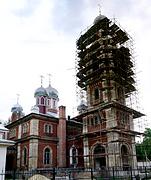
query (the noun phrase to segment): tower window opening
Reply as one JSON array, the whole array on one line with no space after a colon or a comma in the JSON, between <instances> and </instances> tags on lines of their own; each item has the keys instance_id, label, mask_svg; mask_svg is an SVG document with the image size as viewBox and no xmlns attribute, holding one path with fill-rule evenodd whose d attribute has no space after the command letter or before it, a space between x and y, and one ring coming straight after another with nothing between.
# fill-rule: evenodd
<instances>
[{"instance_id":1,"label":"tower window opening","mask_svg":"<svg viewBox=\"0 0 151 180\"><path fill-rule=\"evenodd\" d=\"M91 124L93 127L94 124L94 120L92 116L91 118Z\"/></svg>"},{"instance_id":2,"label":"tower window opening","mask_svg":"<svg viewBox=\"0 0 151 180\"><path fill-rule=\"evenodd\" d=\"M123 89L120 87L118 87L117 91L118 99L121 103L123 100Z\"/></svg>"},{"instance_id":3,"label":"tower window opening","mask_svg":"<svg viewBox=\"0 0 151 180\"><path fill-rule=\"evenodd\" d=\"M99 98L99 89L97 87L94 91L94 96L95 100L98 100Z\"/></svg>"},{"instance_id":4,"label":"tower window opening","mask_svg":"<svg viewBox=\"0 0 151 180\"><path fill-rule=\"evenodd\" d=\"M95 125L99 124L98 116L94 116L94 123Z\"/></svg>"}]
</instances>

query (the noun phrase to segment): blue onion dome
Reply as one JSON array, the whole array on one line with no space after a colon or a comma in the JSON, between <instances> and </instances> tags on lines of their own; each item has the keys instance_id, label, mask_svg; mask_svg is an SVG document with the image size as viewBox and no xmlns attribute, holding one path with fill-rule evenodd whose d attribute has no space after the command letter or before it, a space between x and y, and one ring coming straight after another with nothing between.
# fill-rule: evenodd
<instances>
[{"instance_id":1,"label":"blue onion dome","mask_svg":"<svg viewBox=\"0 0 151 180\"><path fill-rule=\"evenodd\" d=\"M78 111L81 112L86 110L88 106L87 105L85 101L83 100L81 100L81 102L79 106L77 108Z\"/></svg>"},{"instance_id":2,"label":"blue onion dome","mask_svg":"<svg viewBox=\"0 0 151 180\"><path fill-rule=\"evenodd\" d=\"M100 21L106 18L106 16L99 14L94 20L94 24L96 24Z\"/></svg>"},{"instance_id":3,"label":"blue onion dome","mask_svg":"<svg viewBox=\"0 0 151 180\"><path fill-rule=\"evenodd\" d=\"M17 103L18 104L16 104L11 108L11 112L22 112L23 110L22 106Z\"/></svg>"},{"instance_id":4,"label":"blue onion dome","mask_svg":"<svg viewBox=\"0 0 151 180\"><path fill-rule=\"evenodd\" d=\"M46 91L48 95L49 98L53 98L54 99L59 100L58 95L58 91L50 85L46 88Z\"/></svg>"},{"instance_id":5,"label":"blue onion dome","mask_svg":"<svg viewBox=\"0 0 151 180\"><path fill-rule=\"evenodd\" d=\"M34 94L34 97L41 96L48 96L46 89L41 86L42 87L37 88Z\"/></svg>"}]
</instances>

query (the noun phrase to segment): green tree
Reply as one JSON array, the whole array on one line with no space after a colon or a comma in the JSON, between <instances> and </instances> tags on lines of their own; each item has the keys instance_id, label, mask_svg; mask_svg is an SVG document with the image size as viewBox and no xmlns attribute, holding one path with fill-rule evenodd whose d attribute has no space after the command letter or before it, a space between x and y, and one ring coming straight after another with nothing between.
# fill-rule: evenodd
<instances>
[{"instance_id":1,"label":"green tree","mask_svg":"<svg viewBox=\"0 0 151 180\"><path fill-rule=\"evenodd\" d=\"M137 143L136 146L136 153L138 161L147 161L151 160L151 130L150 128L146 128L144 132L144 137L142 143Z\"/></svg>"}]
</instances>

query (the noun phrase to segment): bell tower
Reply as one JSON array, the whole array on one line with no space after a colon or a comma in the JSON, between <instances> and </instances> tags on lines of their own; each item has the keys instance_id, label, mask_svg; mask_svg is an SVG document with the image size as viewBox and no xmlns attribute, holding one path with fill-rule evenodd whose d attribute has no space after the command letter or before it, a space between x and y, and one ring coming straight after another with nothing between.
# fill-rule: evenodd
<instances>
[{"instance_id":1,"label":"bell tower","mask_svg":"<svg viewBox=\"0 0 151 180\"><path fill-rule=\"evenodd\" d=\"M133 119L143 116L143 114L131 108L126 105L126 100L135 90L136 92L133 68L134 65L132 59L130 49L128 45L130 39L129 35L116 24L116 23L105 16L100 14L100 15L96 17L93 24L86 32L81 35L77 41L78 70L77 74L78 80L78 85L82 90L86 91L87 99L87 107L86 111L81 113L83 120L84 127L83 128L84 137L83 141L84 147L84 157L85 167L97 167L101 168L102 166L111 167L136 167L135 137L136 133L134 130L134 126Z\"/></svg>"}]
</instances>

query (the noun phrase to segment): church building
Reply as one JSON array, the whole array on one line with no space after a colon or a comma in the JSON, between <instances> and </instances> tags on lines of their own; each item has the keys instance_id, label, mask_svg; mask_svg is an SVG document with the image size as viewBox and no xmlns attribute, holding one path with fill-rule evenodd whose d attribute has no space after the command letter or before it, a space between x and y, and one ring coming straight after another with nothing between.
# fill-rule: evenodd
<instances>
[{"instance_id":1,"label":"church building","mask_svg":"<svg viewBox=\"0 0 151 180\"><path fill-rule=\"evenodd\" d=\"M134 123L133 119L138 118L145 115L137 111L127 105L127 99L131 97L132 93L136 91L135 86L134 72L133 70L134 64L132 59L130 47L128 45L130 38L128 34L118 26L115 22L100 14L94 21L93 25L82 34L76 42L77 48L77 70L78 86L86 95L86 103L81 98L81 103L77 109L79 113L76 117L66 118L66 108L63 106L58 107L58 103L59 99L57 90L50 85L46 89L42 85L34 93L36 104L32 109L31 114L25 115L21 106L17 103L12 109L12 115L9 124L6 126L9 130L9 139L15 141L15 145L8 150L7 157L14 164L7 166L7 169L32 169L58 167L71 167L100 168L121 167L124 169L131 167L135 168L137 164L135 146L135 136L140 134L134 128Z\"/></svg>"}]
</instances>

